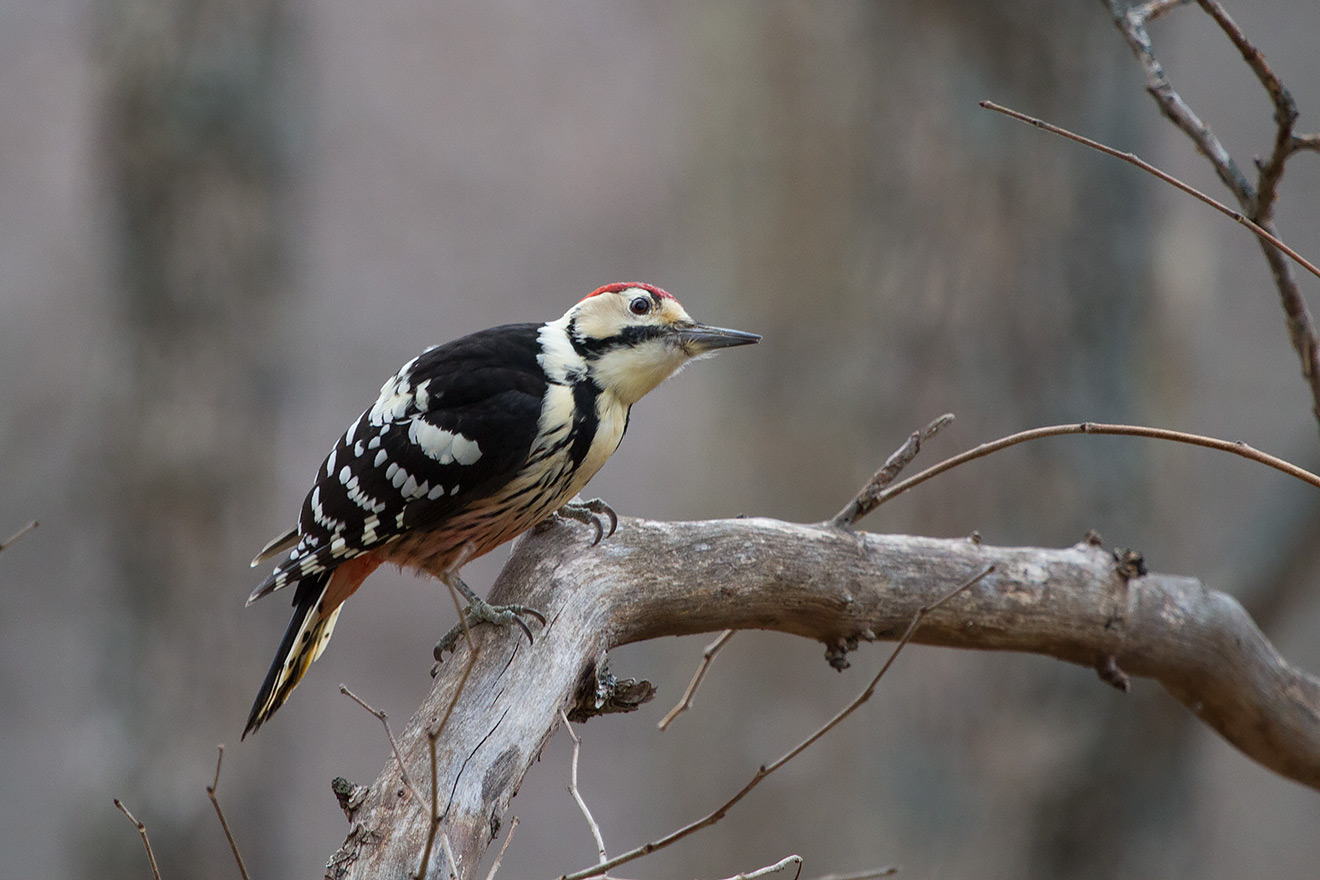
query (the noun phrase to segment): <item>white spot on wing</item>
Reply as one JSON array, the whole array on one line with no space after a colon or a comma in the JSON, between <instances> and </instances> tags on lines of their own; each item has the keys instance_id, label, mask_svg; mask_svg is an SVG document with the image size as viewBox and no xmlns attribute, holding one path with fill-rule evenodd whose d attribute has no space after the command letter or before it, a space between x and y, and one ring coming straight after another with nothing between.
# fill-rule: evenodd
<instances>
[{"instance_id":1,"label":"white spot on wing","mask_svg":"<svg viewBox=\"0 0 1320 880\"><path fill-rule=\"evenodd\" d=\"M380 526L379 516L372 515L363 524L362 541L364 545L369 545L375 543L377 539L376 529ZM381 505L382 510L385 505Z\"/></svg>"},{"instance_id":2,"label":"white spot on wing","mask_svg":"<svg viewBox=\"0 0 1320 880\"><path fill-rule=\"evenodd\" d=\"M417 361L415 357L395 375L385 382L381 389L377 400L367 414L369 422L374 425L380 425L402 418L413 398L412 390L406 376Z\"/></svg>"},{"instance_id":3,"label":"white spot on wing","mask_svg":"<svg viewBox=\"0 0 1320 880\"><path fill-rule=\"evenodd\" d=\"M423 419L417 418L409 424L409 438L416 445L430 458L442 464L450 464L456 462L469 466L481 458L482 452L477 442L457 433L436 426Z\"/></svg>"},{"instance_id":4,"label":"white spot on wing","mask_svg":"<svg viewBox=\"0 0 1320 880\"><path fill-rule=\"evenodd\" d=\"M455 462L464 465L472 465L481 457L482 453L477 442L469 439L461 434L455 434L451 449Z\"/></svg>"}]
</instances>

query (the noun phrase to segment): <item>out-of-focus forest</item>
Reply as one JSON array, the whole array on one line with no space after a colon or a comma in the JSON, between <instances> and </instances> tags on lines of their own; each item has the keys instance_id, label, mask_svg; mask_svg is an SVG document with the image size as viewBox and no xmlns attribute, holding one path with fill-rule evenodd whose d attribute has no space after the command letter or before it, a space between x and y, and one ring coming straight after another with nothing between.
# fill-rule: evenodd
<instances>
[{"instance_id":1,"label":"out-of-focus forest","mask_svg":"<svg viewBox=\"0 0 1320 880\"><path fill-rule=\"evenodd\" d=\"M11 0L0 16L0 540L34 518L42 525L0 555L0 872L9 877L149 877L139 837L111 803L119 796L147 826L166 880L238 876L205 790L226 743L219 798L254 877L315 877L348 828L328 785L335 775L369 784L390 756L380 723L338 692L341 681L401 724L428 688L432 645L454 622L451 600L437 584L383 570L347 605L330 648L274 722L240 745L242 723L288 618L284 597L245 608L253 552L292 523L319 460L392 372L421 348L491 324L551 319L600 283L642 279L671 289L697 319L763 333L762 344L692 367L635 408L627 441L591 487L623 513L658 519L761 515L812 522L832 515L909 432L946 410L958 415L922 459L1040 424L1087 420L1147 423L1241 440L1314 469L1320 462L1316 423L1260 248L1241 228L1138 170L976 107L990 98L1131 150L1223 199L1212 170L1160 116L1101 2L1038 0L906 2L422 3ZM1087 670L1039 658L909 648L868 705L707 831L625 870L630 877L731 876L800 852L808 876L896 863L907 878L1312 877L1320 860L1320 799L1242 757L1148 681L1122 696ZM1134 439L1070 437L1019 447L951 473L879 509L866 528L1049 546L1071 545L1094 527L1109 546L1138 547L1154 570L1192 575L1241 599L1290 662L1320 671L1320 497L1301 483L1228 456ZM843 675L826 666L820 645L782 635L743 633L721 655L691 710L662 735L654 725L681 693L709 637L635 645L613 656L615 672L652 679L661 695L637 713L582 725L581 787L612 850L641 844L705 813L854 696L890 650L864 645ZM1271 106L1237 53L1193 5L1151 25L1169 76L1242 162L1271 147ZM551 876L595 862L595 845L568 793L570 742L558 734L512 806L522 822L500 876ZM1310 0L1255 0L1227 6L1298 98L1304 131L1320 128L1320 57ZM1281 237L1313 259L1320 255L1320 160L1303 154L1290 163L1278 214ZM505 552L466 570L483 593Z\"/></svg>"}]
</instances>

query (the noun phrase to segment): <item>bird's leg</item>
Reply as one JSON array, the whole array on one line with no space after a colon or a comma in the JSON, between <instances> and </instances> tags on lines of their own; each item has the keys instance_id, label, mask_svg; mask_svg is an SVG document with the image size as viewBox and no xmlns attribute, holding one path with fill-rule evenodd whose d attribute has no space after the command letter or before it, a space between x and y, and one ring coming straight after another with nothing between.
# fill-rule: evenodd
<instances>
[{"instance_id":1,"label":"bird's leg","mask_svg":"<svg viewBox=\"0 0 1320 880\"><path fill-rule=\"evenodd\" d=\"M599 497L583 501L575 499L562 506L558 511L559 516L594 526L596 533L592 543L593 547L604 538L612 536L618 528L618 517L614 510ZM602 516L609 520L608 532L606 532L602 522Z\"/></svg>"},{"instance_id":2,"label":"bird's leg","mask_svg":"<svg viewBox=\"0 0 1320 880\"><path fill-rule=\"evenodd\" d=\"M480 598L454 571L445 578L445 582L463 595L469 603L462 612L466 623L461 622L449 631L435 647L433 653L437 662L442 661L444 653L454 651L465 630L483 622L499 626L519 626L532 644L533 640L531 629L524 615L536 618L543 627L547 620L541 612L533 608L517 604L493 605Z\"/></svg>"}]
</instances>

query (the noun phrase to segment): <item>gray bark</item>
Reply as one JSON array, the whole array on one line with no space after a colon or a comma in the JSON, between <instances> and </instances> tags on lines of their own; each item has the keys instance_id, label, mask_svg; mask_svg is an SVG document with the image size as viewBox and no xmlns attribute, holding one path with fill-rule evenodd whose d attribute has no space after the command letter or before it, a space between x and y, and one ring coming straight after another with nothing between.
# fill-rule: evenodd
<instances>
[{"instance_id":1,"label":"gray bark","mask_svg":"<svg viewBox=\"0 0 1320 880\"><path fill-rule=\"evenodd\" d=\"M1290 779L1320 790L1320 680L1287 665L1235 600L1188 577L1136 573L1087 543L1064 549L990 547L964 540L874 534L762 519L667 523L624 519L615 536L591 548L591 530L560 523L523 538L492 591L492 601L525 603L545 611L548 622L531 647L516 631L479 627L473 634L479 656L436 743L438 810L461 877L472 877L525 774L585 685L589 693L606 650L645 639L735 628L776 630L821 641L835 657L861 639L897 640L917 612L993 562L996 571L925 618L913 641L936 646L1035 653L1096 668L1107 682L1122 683L1126 674L1151 678L1247 756ZM393 759L368 791L353 799L350 834L327 868L327 877L402 877L417 872L429 830L429 809L410 798ZM430 693L398 740L422 800L431 798L428 730L435 729L458 688L468 656L464 646L442 666ZM438 837L427 876L449 876Z\"/></svg>"}]
</instances>

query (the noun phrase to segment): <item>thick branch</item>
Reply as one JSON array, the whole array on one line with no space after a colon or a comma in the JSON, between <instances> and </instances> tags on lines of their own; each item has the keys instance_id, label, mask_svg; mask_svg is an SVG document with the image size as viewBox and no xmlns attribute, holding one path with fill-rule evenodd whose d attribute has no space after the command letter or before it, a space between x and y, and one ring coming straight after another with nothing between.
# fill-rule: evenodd
<instances>
[{"instance_id":1,"label":"thick branch","mask_svg":"<svg viewBox=\"0 0 1320 880\"><path fill-rule=\"evenodd\" d=\"M480 653L437 746L443 827L457 860L457 877L471 877L527 770L609 648L645 639L737 628L777 630L821 641L835 652L854 647L858 639L898 639L917 611L991 562L997 571L926 618L914 641L947 647L1028 652L1157 680L1196 715L1249 756L1285 776L1320 790L1320 682L1286 664L1234 600L1189 578L1155 575L1125 579L1109 554L1085 544L1066 549L996 548L965 541L848 532L825 525L795 525L764 518L678 523L625 520L614 537L591 548L589 531L561 523L523 538L492 592L492 601L525 603L545 610L549 622L529 649L524 639L484 626L472 632ZM418 869L430 818L410 800L393 759L353 817L353 826L327 877L402 877ZM433 729L459 684L465 647L444 665L428 698L399 739L413 777L429 774L428 727ZM429 876L448 876L449 866L433 858ZM574 866L547 866L547 875Z\"/></svg>"}]
</instances>

